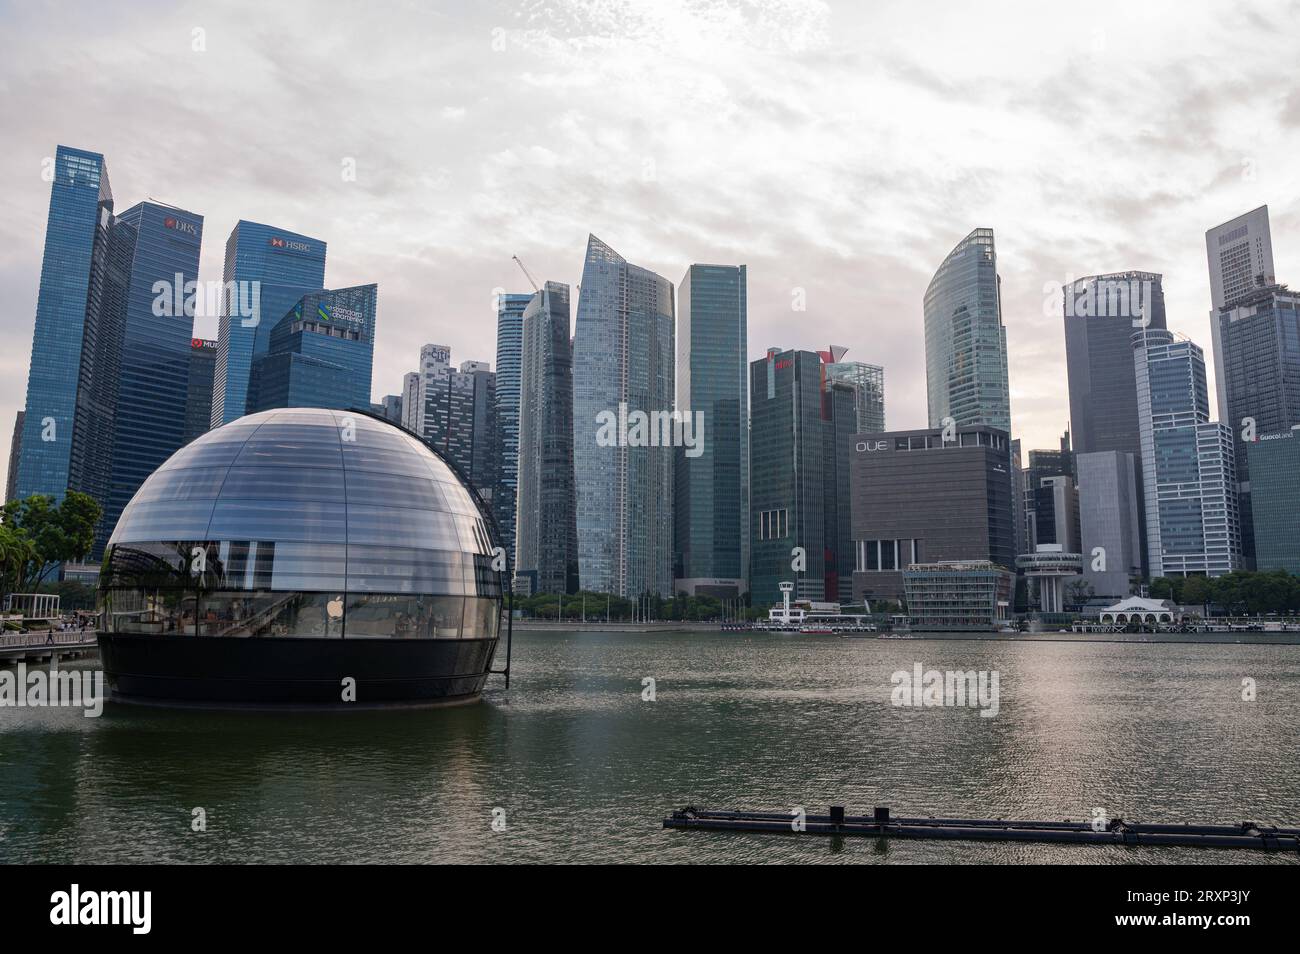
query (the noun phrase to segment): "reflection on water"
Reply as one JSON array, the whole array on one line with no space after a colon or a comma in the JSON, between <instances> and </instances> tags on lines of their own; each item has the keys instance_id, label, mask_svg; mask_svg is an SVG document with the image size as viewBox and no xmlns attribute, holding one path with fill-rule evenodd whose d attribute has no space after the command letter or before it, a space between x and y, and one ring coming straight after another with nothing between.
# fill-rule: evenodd
<instances>
[{"instance_id":1,"label":"reflection on water","mask_svg":"<svg viewBox=\"0 0 1300 954\"><path fill-rule=\"evenodd\" d=\"M890 806L896 814L1089 819L1094 808L1133 820L1300 824L1299 647L893 640L734 634L518 634L511 690L494 679L482 704L439 710L282 715L169 711L109 705L100 719L82 719L79 710L0 709L0 860L78 862L686 861L815 862L1288 862L1293 857L1252 852L842 840L662 831L661 816L682 805L763 809ZM1001 708L996 718L980 718L978 708L894 708L889 675L917 663L939 670L998 670ZM1241 701L1242 677L1258 681L1257 701ZM206 810L207 832L191 832L192 810ZM642 679L655 679L657 702L642 701ZM505 809L506 831L492 831L493 808Z\"/></svg>"}]
</instances>

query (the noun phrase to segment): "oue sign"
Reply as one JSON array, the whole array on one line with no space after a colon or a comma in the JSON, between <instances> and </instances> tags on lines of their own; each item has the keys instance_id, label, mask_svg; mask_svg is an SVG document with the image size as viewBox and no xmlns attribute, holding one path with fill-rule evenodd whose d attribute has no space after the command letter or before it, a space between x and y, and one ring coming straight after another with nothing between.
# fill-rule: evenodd
<instances>
[{"instance_id":1,"label":"oue sign","mask_svg":"<svg viewBox=\"0 0 1300 954\"><path fill-rule=\"evenodd\" d=\"M879 440L875 441L864 441L856 443L856 452L870 452L882 450L886 448L888 442L885 440Z\"/></svg>"}]
</instances>

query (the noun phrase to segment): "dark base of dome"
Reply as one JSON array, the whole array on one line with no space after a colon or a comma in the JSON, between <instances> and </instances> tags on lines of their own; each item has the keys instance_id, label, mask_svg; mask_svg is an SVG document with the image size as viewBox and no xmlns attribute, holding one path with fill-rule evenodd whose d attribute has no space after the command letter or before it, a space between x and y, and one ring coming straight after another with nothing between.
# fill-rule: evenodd
<instances>
[{"instance_id":1,"label":"dark base of dome","mask_svg":"<svg viewBox=\"0 0 1300 954\"><path fill-rule=\"evenodd\" d=\"M98 633L98 644L113 700L145 705L214 708L304 709L362 709L451 705L476 701L487 678L498 639L391 639L287 637L208 637ZM345 679L354 679L353 701L344 701Z\"/></svg>"}]
</instances>

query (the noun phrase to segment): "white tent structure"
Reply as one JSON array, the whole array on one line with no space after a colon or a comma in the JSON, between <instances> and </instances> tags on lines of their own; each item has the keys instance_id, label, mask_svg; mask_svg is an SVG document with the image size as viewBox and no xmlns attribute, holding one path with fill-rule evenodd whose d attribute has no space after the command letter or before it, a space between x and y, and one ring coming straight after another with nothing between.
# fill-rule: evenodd
<instances>
[{"instance_id":1,"label":"white tent structure","mask_svg":"<svg viewBox=\"0 0 1300 954\"><path fill-rule=\"evenodd\" d=\"M1099 621L1104 624L1118 624L1139 623L1144 624L1171 623L1175 621L1177 614L1177 606L1166 600L1155 600L1134 596L1130 596L1113 605L1099 610Z\"/></svg>"}]
</instances>

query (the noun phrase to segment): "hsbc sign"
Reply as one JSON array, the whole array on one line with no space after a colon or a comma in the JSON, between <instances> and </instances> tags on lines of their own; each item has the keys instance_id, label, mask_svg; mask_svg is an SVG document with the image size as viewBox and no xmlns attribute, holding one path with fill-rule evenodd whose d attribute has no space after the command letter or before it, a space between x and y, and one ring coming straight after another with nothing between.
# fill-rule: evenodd
<instances>
[{"instance_id":1,"label":"hsbc sign","mask_svg":"<svg viewBox=\"0 0 1300 954\"><path fill-rule=\"evenodd\" d=\"M300 252L311 252L311 247L309 243L286 239L278 236L272 236L269 240L269 245L273 248L277 248Z\"/></svg>"},{"instance_id":2,"label":"hsbc sign","mask_svg":"<svg viewBox=\"0 0 1300 954\"><path fill-rule=\"evenodd\" d=\"M173 216L166 216L163 221L164 227L173 230L197 237L197 227L195 223L185 221Z\"/></svg>"}]
</instances>

